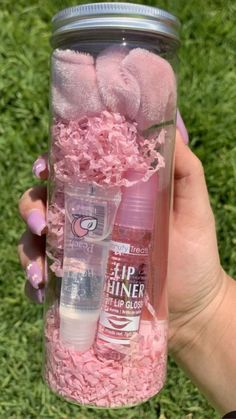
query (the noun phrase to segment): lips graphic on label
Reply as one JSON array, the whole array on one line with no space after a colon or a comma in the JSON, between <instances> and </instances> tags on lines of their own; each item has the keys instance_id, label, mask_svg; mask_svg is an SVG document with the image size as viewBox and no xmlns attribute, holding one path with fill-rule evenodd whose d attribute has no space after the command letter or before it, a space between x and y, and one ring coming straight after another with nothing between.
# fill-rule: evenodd
<instances>
[{"instance_id":1,"label":"lips graphic on label","mask_svg":"<svg viewBox=\"0 0 236 419\"><path fill-rule=\"evenodd\" d=\"M109 322L112 326L113 327L117 329L122 329L132 322L133 321L126 319L128 318L123 317L109 316L108 319Z\"/></svg>"}]
</instances>

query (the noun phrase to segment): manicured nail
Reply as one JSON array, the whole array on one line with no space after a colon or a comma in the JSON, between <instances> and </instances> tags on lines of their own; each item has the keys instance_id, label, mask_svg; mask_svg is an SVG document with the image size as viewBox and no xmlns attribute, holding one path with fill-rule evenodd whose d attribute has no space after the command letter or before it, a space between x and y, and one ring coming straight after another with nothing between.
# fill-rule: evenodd
<instances>
[{"instance_id":1,"label":"manicured nail","mask_svg":"<svg viewBox=\"0 0 236 419\"><path fill-rule=\"evenodd\" d=\"M36 299L38 303L42 304L44 301L45 292L44 288L39 288L41 289L36 290Z\"/></svg>"},{"instance_id":2,"label":"manicured nail","mask_svg":"<svg viewBox=\"0 0 236 419\"><path fill-rule=\"evenodd\" d=\"M45 232L46 226L46 221L44 217L41 212L37 209L35 209L30 212L27 218L27 223L32 232L37 235L40 236Z\"/></svg>"},{"instance_id":3,"label":"manicured nail","mask_svg":"<svg viewBox=\"0 0 236 419\"><path fill-rule=\"evenodd\" d=\"M40 178L40 174L44 172L47 168L46 162L43 158L39 157L34 163L32 169L33 172L36 177Z\"/></svg>"},{"instance_id":4,"label":"manicured nail","mask_svg":"<svg viewBox=\"0 0 236 419\"><path fill-rule=\"evenodd\" d=\"M183 120L179 111L180 110L177 110L177 114L176 125L182 137L185 144L188 144L189 140L189 138L187 130Z\"/></svg>"},{"instance_id":5,"label":"manicured nail","mask_svg":"<svg viewBox=\"0 0 236 419\"><path fill-rule=\"evenodd\" d=\"M26 268L26 276L28 280L33 287L33 288L38 289L39 287L39 285L42 281L43 280L42 275L42 271L39 266L37 262L33 261L29 263Z\"/></svg>"},{"instance_id":6,"label":"manicured nail","mask_svg":"<svg viewBox=\"0 0 236 419\"><path fill-rule=\"evenodd\" d=\"M40 304L44 302L44 298L45 294L44 292L44 288L37 289L33 288L29 281L26 281L25 286L25 294L29 299L35 303L39 303Z\"/></svg>"},{"instance_id":7,"label":"manicured nail","mask_svg":"<svg viewBox=\"0 0 236 419\"><path fill-rule=\"evenodd\" d=\"M46 284L48 281L48 267L47 258L45 258L44 267L44 278Z\"/></svg>"}]
</instances>

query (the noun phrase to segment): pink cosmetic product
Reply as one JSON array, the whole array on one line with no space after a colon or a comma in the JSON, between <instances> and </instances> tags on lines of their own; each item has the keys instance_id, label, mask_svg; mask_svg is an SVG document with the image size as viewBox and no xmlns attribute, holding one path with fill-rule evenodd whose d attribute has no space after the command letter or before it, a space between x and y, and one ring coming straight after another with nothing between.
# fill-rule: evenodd
<instances>
[{"instance_id":1,"label":"pink cosmetic product","mask_svg":"<svg viewBox=\"0 0 236 419\"><path fill-rule=\"evenodd\" d=\"M158 8L128 3L91 3L60 11L53 19L51 81L49 168L40 157L34 165L34 173L42 178L49 173L47 218L43 221L36 212L29 217L28 222L34 234L43 234L47 225L46 249L47 261L47 280L44 298L33 266L28 268L28 293L35 287L35 300L44 300L44 379L50 389L67 401L91 407L107 408L130 407L148 400L163 388L166 376L168 324L167 286L168 238L171 197L177 97L175 65L179 40L178 33L180 24L174 16Z\"/></svg>"},{"instance_id":2,"label":"pink cosmetic product","mask_svg":"<svg viewBox=\"0 0 236 419\"><path fill-rule=\"evenodd\" d=\"M97 337L97 351L99 355L109 358L119 359L120 354L129 352L130 340L136 335L139 330L141 317L144 307L144 301L150 265L150 255L152 246L155 204L157 184L157 174L155 174L146 182L140 181L133 186L127 188L123 188L122 198L116 216L114 224L105 280L103 303L99 323ZM130 181L137 180L142 178L142 174L135 172L130 172L127 176Z\"/></svg>"}]
</instances>

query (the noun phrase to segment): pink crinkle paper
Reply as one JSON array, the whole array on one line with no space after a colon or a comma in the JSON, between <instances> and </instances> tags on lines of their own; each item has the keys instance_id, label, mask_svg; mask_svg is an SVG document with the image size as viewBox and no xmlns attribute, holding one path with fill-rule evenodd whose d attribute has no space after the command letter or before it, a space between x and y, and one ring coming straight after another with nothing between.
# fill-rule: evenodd
<instances>
[{"instance_id":1,"label":"pink crinkle paper","mask_svg":"<svg viewBox=\"0 0 236 419\"><path fill-rule=\"evenodd\" d=\"M61 182L93 182L103 186L131 186L132 183L125 177L125 173L131 169L144 174L142 180L146 181L155 172L165 165L163 156L156 149L158 144L163 143L164 132L162 129L157 138L148 139L139 134L137 127L137 123L128 121L125 117L119 114L106 111L102 111L98 116L87 116L79 120L75 120L65 121L57 119L52 128L52 160L55 179Z\"/></svg>"},{"instance_id":2,"label":"pink crinkle paper","mask_svg":"<svg viewBox=\"0 0 236 419\"><path fill-rule=\"evenodd\" d=\"M139 332L130 345L130 354L121 360L99 359L93 347L89 350L82 354L72 349L63 346L59 339L59 322L58 309L54 307L47 312L45 334L46 352L45 379L51 389L68 400L77 403L100 407L118 407L135 405L145 401L160 391L164 384L166 371L167 321L152 321L142 320Z\"/></svg>"},{"instance_id":3,"label":"pink crinkle paper","mask_svg":"<svg viewBox=\"0 0 236 419\"><path fill-rule=\"evenodd\" d=\"M48 234L48 243L50 246L62 249L63 248L64 240L64 229L65 215L65 211L64 207L62 207L56 202L55 202L51 204L50 205L48 209L48 214L47 221L49 233Z\"/></svg>"},{"instance_id":4,"label":"pink crinkle paper","mask_svg":"<svg viewBox=\"0 0 236 419\"><path fill-rule=\"evenodd\" d=\"M64 230L65 217L64 198L64 185L59 182L55 182L54 189L53 188L51 199L49 203L47 214L47 223L48 227L47 242L47 253L49 266L51 271L55 273L56 276L61 277L63 273L62 264L63 266Z\"/></svg>"}]
</instances>

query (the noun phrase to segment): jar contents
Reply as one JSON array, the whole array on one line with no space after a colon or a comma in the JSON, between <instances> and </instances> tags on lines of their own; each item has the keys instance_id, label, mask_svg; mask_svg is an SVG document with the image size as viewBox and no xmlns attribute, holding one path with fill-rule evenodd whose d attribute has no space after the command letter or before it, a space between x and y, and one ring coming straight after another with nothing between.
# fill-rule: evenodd
<instances>
[{"instance_id":1,"label":"jar contents","mask_svg":"<svg viewBox=\"0 0 236 419\"><path fill-rule=\"evenodd\" d=\"M95 55L70 49L55 49L52 58L52 109L49 204L47 250L49 275L48 306L45 316L45 361L44 376L50 388L68 400L79 403L103 407L131 406L147 400L162 388L165 380L167 353L167 318L158 318L158 308L153 301L152 286L153 276L152 265L154 242L156 201L159 175L166 168L165 145L169 140L168 127L174 125L176 101L176 86L175 75L168 61L146 49L112 45ZM53 293L58 297L50 299Z\"/></svg>"}]
</instances>

